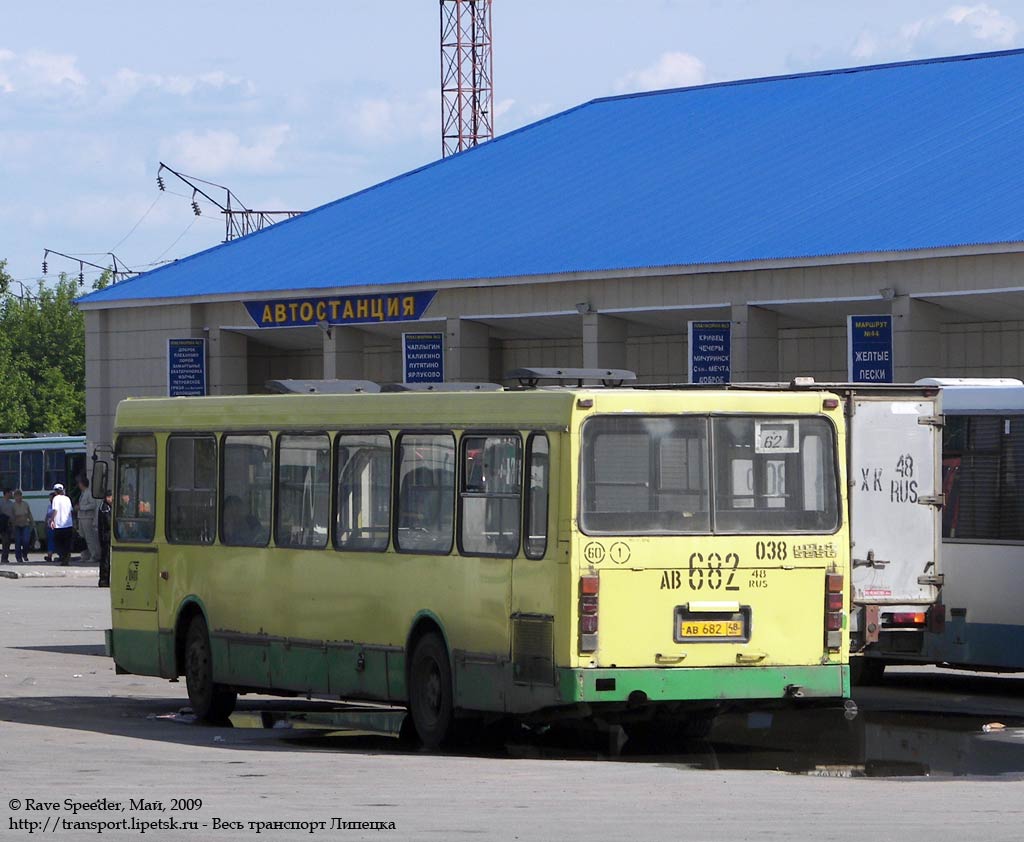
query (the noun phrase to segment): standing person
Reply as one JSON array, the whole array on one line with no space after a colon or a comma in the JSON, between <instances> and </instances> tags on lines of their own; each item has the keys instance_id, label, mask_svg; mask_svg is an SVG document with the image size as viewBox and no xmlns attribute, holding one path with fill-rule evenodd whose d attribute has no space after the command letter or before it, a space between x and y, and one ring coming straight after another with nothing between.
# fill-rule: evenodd
<instances>
[{"instance_id":1,"label":"standing person","mask_svg":"<svg viewBox=\"0 0 1024 842\"><path fill-rule=\"evenodd\" d=\"M12 489L6 487L3 491L3 496L0 502L0 543L2 543L2 554L0 554L0 564L5 564L9 563L9 549L13 534L12 521L13 508Z\"/></svg>"},{"instance_id":2,"label":"standing person","mask_svg":"<svg viewBox=\"0 0 1024 842\"><path fill-rule=\"evenodd\" d=\"M65 492L64 486L58 482L53 488L55 495L52 502L52 511L51 520L54 532L54 545L62 566L69 566L73 533L73 517L72 502Z\"/></svg>"},{"instance_id":3,"label":"standing person","mask_svg":"<svg viewBox=\"0 0 1024 842\"><path fill-rule=\"evenodd\" d=\"M51 491L49 495L48 507L45 517L45 528L47 545L44 560L49 563L53 561L53 554L55 551L55 545L54 532L52 524L53 506L53 500L57 492Z\"/></svg>"},{"instance_id":4,"label":"standing person","mask_svg":"<svg viewBox=\"0 0 1024 842\"><path fill-rule=\"evenodd\" d=\"M80 493L78 502L76 507L78 512L78 529L86 543L86 549L81 558L82 561L87 561L101 562L101 553L97 529L97 522L98 504L89 489L89 480L83 476L78 482Z\"/></svg>"},{"instance_id":5,"label":"standing person","mask_svg":"<svg viewBox=\"0 0 1024 842\"><path fill-rule=\"evenodd\" d=\"M108 489L104 499L98 509L97 526L98 538L100 546L99 573L98 587L109 587L112 501L112 491Z\"/></svg>"},{"instance_id":6,"label":"standing person","mask_svg":"<svg viewBox=\"0 0 1024 842\"><path fill-rule=\"evenodd\" d=\"M16 559L18 563L27 563L29 560L28 556L32 538L32 532L34 528L34 521L29 504L23 498L22 490L18 489L14 493L14 499L12 505L12 515L11 519L14 538Z\"/></svg>"}]
</instances>

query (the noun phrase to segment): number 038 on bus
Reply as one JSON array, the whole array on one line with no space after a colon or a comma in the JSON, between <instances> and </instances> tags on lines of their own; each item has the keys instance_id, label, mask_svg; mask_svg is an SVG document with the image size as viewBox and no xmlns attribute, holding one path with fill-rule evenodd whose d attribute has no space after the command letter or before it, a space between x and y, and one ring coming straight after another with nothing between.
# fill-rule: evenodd
<instances>
[{"instance_id":1,"label":"number 038 on bus","mask_svg":"<svg viewBox=\"0 0 1024 842\"><path fill-rule=\"evenodd\" d=\"M194 711L207 719L230 714L239 693L259 692L384 701L406 706L420 740L437 747L466 719L514 716L527 721L590 716L666 735L705 723L723 703L756 704L794 698L841 699L849 695L845 422L840 400L822 390L564 388L481 392L282 395L128 400L119 405L116 421L111 650L119 671L185 679Z\"/></svg>"}]
</instances>

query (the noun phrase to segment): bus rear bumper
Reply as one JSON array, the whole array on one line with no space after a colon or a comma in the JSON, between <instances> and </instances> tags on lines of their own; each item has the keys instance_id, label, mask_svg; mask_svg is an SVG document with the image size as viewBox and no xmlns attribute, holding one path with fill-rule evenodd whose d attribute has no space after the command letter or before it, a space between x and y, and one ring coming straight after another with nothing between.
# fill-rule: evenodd
<instances>
[{"instance_id":1,"label":"bus rear bumper","mask_svg":"<svg viewBox=\"0 0 1024 842\"><path fill-rule=\"evenodd\" d=\"M559 695L563 703L704 701L804 698L848 698L850 694L850 673L848 665L830 664L780 667L653 668L615 668L559 669L557 678Z\"/></svg>"}]
</instances>

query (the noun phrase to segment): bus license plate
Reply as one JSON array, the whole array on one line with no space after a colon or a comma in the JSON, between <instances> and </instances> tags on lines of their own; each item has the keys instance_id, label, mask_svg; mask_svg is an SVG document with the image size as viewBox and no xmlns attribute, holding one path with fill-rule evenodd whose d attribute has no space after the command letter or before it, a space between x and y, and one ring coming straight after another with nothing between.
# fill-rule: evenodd
<instances>
[{"instance_id":1,"label":"bus license plate","mask_svg":"<svg viewBox=\"0 0 1024 842\"><path fill-rule=\"evenodd\" d=\"M739 620L717 621L691 621L682 621L679 636L685 639L702 638L739 638L744 636L744 623Z\"/></svg>"},{"instance_id":2,"label":"bus license plate","mask_svg":"<svg viewBox=\"0 0 1024 842\"><path fill-rule=\"evenodd\" d=\"M713 612L691 611L685 606L678 606L675 611L675 620L674 639L678 642L748 642L750 638L750 628L751 612L749 606L742 606L738 612Z\"/></svg>"}]
</instances>

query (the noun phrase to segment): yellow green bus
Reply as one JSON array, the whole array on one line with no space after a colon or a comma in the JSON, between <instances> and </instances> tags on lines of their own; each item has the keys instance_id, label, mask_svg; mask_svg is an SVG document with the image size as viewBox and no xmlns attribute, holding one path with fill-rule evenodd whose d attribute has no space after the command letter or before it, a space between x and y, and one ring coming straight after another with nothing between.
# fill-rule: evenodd
<instances>
[{"instance_id":1,"label":"yellow green bus","mask_svg":"<svg viewBox=\"0 0 1024 842\"><path fill-rule=\"evenodd\" d=\"M840 400L823 390L640 389L584 387L384 394L296 394L126 400L116 412L110 650L119 672L184 678L195 715L214 720L229 715L240 692L381 701L407 707L418 738L430 748L443 744L466 719L515 717L527 722L586 717L666 734L702 726L720 705L849 696L845 423Z\"/></svg>"}]
</instances>

